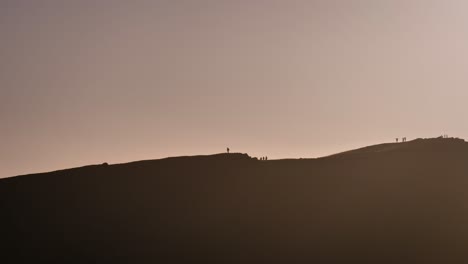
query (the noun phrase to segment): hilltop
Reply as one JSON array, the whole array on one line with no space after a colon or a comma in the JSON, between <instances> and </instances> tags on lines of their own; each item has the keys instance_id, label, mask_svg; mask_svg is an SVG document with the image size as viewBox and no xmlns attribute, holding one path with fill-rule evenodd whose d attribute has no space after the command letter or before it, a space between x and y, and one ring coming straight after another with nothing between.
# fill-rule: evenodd
<instances>
[{"instance_id":1,"label":"hilltop","mask_svg":"<svg viewBox=\"0 0 468 264\"><path fill-rule=\"evenodd\" d=\"M465 140L458 138L436 138L424 139L420 138L412 141L397 143L388 143L371 146L349 151L343 152L331 156L346 155L357 155L377 153L398 152L423 152L444 151L451 152L464 151L468 151L468 144L466 144Z\"/></svg>"},{"instance_id":2,"label":"hilltop","mask_svg":"<svg viewBox=\"0 0 468 264\"><path fill-rule=\"evenodd\" d=\"M419 139L407 142L377 145L316 159L260 161L245 154L222 154L206 156L179 157L111 165L96 165L47 173L14 177L0 180L0 201L2 237L6 242L4 258L13 259L5 263L41 261L67 263L208 263L272 263L349 263L355 261L362 263L466 263L468 259L464 246L468 243L468 201L466 191L468 184L468 143L460 139Z\"/></svg>"}]
</instances>

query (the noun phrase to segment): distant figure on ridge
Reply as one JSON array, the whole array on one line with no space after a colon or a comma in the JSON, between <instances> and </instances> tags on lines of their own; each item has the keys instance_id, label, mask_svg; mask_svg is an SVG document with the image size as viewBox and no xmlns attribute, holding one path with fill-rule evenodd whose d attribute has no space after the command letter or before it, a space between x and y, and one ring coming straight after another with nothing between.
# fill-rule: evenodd
<instances>
[{"instance_id":1,"label":"distant figure on ridge","mask_svg":"<svg viewBox=\"0 0 468 264\"><path fill-rule=\"evenodd\" d=\"M399 141L399 138L396 138L396 143L400 142Z\"/></svg>"},{"instance_id":2,"label":"distant figure on ridge","mask_svg":"<svg viewBox=\"0 0 468 264\"><path fill-rule=\"evenodd\" d=\"M230 149L228 147L227 149L227 153L229 154L230 153Z\"/></svg>"}]
</instances>

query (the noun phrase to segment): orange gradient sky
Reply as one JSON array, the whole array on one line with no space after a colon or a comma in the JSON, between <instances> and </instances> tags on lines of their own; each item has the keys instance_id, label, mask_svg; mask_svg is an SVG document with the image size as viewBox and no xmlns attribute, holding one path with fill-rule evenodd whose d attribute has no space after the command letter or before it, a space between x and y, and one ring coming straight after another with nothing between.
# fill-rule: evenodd
<instances>
[{"instance_id":1,"label":"orange gradient sky","mask_svg":"<svg viewBox=\"0 0 468 264\"><path fill-rule=\"evenodd\" d=\"M232 151L274 158L316 157L371 144L392 141L397 137L434 137L445 133L463 138L468 135L466 100L468 96L468 2L459 0L422 1L410 0L312 0L304 1L250 0L122 1L4 0L0 5L0 177L107 162L115 163L172 156L218 153L230 147Z\"/></svg>"}]
</instances>

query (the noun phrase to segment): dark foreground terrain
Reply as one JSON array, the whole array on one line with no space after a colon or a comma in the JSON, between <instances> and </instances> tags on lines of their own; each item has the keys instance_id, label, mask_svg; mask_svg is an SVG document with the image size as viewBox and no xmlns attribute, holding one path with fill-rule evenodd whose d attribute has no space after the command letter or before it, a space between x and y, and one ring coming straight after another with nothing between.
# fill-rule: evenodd
<instances>
[{"instance_id":1,"label":"dark foreground terrain","mask_svg":"<svg viewBox=\"0 0 468 264\"><path fill-rule=\"evenodd\" d=\"M209 156L173 158L116 165L99 165L41 174L0 179L0 263L304 263L468 263L468 143L457 139L429 139L396 144L383 144L319 159L259 161L243 154L224 154Z\"/></svg>"}]
</instances>

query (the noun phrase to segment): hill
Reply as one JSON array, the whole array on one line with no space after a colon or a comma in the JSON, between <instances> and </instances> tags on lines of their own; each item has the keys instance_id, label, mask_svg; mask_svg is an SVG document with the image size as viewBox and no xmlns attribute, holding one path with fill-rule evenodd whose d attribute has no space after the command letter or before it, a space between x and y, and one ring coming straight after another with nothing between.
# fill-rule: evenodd
<instances>
[{"instance_id":1,"label":"hill","mask_svg":"<svg viewBox=\"0 0 468 264\"><path fill-rule=\"evenodd\" d=\"M468 143L458 139L421 139L405 143L378 145L317 159L260 161L245 154L222 154L209 156L183 157L110 165L98 165L40 174L14 177L0 180L1 237L4 242L2 256L6 263L30 262L83 263L347 263L355 261L359 263L468 263L468 255L464 246L468 244Z\"/></svg>"}]
</instances>

